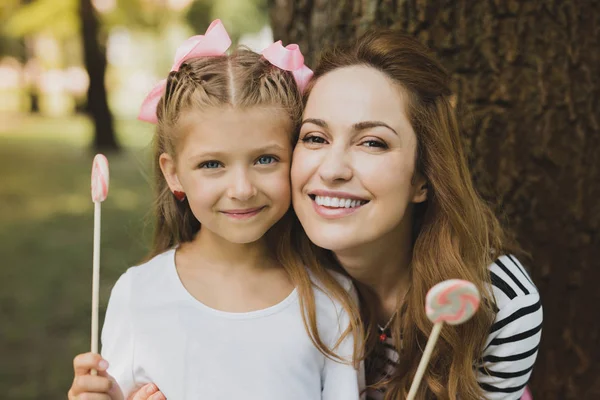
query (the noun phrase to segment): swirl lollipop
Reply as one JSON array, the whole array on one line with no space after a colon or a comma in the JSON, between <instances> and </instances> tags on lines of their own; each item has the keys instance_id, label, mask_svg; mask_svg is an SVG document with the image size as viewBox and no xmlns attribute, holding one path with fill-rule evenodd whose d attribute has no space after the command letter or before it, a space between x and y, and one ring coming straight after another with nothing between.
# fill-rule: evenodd
<instances>
[{"instance_id":1,"label":"swirl lollipop","mask_svg":"<svg viewBox=\"0 0 600 400\"><path fill-rule=\"evenodd\" d=\"M480 296L479 292L474 284L464 280L453 279L440 282L428 291L426 298L426 312L427 316L434 325L426 346L408 395L406 400L412 400L415 396L431 355L444 323L451 325L457 325L465 322L473 316L477 310L480 302Z\"/></svg>"},{"instance_id":2,"label":"swirl lollipop","mask_svg":"<svg viewBox=\"0 0 600 400\"><path fill-rule=\"evenodd\" d=\"M100 247L101 208L101 204L106 198L108 193L109 179L109 170L107 158L101 154L97 154L94 158L93 162L91 180L91 196L94 203L94 225L93 248L93 266L92 299L91 345L91 350L94 354L98 352L98 314L99 292ZM96 374L96 370L92 370L92 374Z\"/></svg>"}]
</instances>

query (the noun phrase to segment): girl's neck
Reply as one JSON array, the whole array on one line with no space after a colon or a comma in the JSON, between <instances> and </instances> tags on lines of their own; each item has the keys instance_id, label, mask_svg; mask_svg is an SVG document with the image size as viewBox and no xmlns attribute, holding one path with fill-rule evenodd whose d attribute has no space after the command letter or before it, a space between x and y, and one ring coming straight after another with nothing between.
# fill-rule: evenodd
<instances>
[{"instance_id":1,"label":"girl's neck","mask_svg":"<svg viewBox=\"0 0 600 400\"><path fill-rule=\"evenodd\" d=\"M398 228L377 240L357 247L334 253L337 260L345 270L357 283L358 289L365 295L369 297L377 311L379 321L384 324L394 313L398 307L399 302L403 300L409 285L410 277L410 264L412 256L412 233L410 227L413 224L403 221Z\"/></svg>"},{"instance_id":2,"label":"girl's neck","mask_svg":"<svg viewBox=\"0 0 600 400\"><path fill-rule=\"evenodd\" d=\"M191 241L181 246L181 250L199 261L196 265L211 266L224 272L243 271L247 271L272 267L274 263L264 237L252 243L233 243L217 235L206 229L200 229L195 238Z\"/></svg>"}]
</instances>

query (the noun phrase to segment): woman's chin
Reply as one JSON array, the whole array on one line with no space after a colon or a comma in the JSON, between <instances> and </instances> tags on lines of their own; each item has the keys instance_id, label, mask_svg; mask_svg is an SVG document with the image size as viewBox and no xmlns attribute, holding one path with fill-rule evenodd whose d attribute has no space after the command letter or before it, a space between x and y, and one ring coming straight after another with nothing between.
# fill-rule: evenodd
<instances>
[{"instance_id":1,"label":"woman's chin","mask_svg":"<svg viewBox=\"0 0 600 400\"><path fill-rule=\"evenodd\" d=\"M316 245L320 247L337 253L351 250L359 246L361 242L356 236L349 235L348 233L338 232L329 232L326 230L316 230L311 236L311 232L306 232L310 240Z\"/></svg>"}]
</instances>

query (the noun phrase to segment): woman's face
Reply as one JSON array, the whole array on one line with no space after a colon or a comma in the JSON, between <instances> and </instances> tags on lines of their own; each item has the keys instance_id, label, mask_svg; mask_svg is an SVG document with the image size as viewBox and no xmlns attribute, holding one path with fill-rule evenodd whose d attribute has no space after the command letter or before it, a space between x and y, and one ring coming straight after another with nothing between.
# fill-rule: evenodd
<instances>
[{"instance_id":1,"label":"woman's face","mask_svg":"<svg viewBox=\"0 0 600 400\"><path fill-rule=\"evenodd\" d=\"M387 238L393 240L406 231L410 205L427 199L423 178L414 178L417 144L415 135L405 111L407 98L402 89L385 75L372 67L354 66L335 70L319 78L312 90L305 109L299 139L294 151L291 175L292 179L292 196L294 208L308 236L316 245L337 252L346 251Z\"/></svg>"}]
</instances>

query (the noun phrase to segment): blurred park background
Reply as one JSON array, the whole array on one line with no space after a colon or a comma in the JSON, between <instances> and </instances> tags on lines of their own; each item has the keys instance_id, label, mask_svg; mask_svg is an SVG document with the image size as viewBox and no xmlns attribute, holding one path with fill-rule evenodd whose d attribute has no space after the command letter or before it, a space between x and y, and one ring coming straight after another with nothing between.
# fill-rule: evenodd
<instances>
[{"instance_id":1,"label":"blurred park background","mask_svg":"<svg viewBox=\"0 0 600 400\"><path fill-rule=\"evenodd\" d=\"M272 41L265 1L231 0L226 1L156 0L1 0L0 5L0 266L0 399L64 399L72 379L72 359L75 354L88 351L90 336L91 278L93 211L90 195L91 162L95 152L105 152L110 162L110 191L102 213L101 312L103 316L111 287L120 274L140 260L147 252L151 228L149 218L151 199L148 174L152 125L135 120L141 101L157 81L165 77L172 63L176 47L193 34L204 33L212 19L221 17L234 41L260 51ZM88 101L88 89L93 98Z\"/></svg>"},{"instance_id":2,"label":"blurred park background","mask_svg":"<svg viewBox=\"0 0 600 400\"><path fill-rule=\"evenodd\" d=\"M600 120L600 2L573 0L385 0L0 0L0 399L64 399L72 379L72 357L89 349L93 208L90 197L91 160L96 152L105 152L111 164L110 194L102 209L101 316L113 284L120 274L146 254L150 232L149 146L154 128L135 119L142 100L155 83L167 75L176 47L190 35L204 33L211 19L221 18L234 41L260 51L275 39L300 45L311 67L322 47L350 41L373 26L399 28L430 46L453 75L458 108L463 115L464 141L477 188L514 230L521 246L532 255L526 262L541 292L545 316L542 344L531 384L535 399L600 399L600 294L595 285L600 279Z\"/></svg>"}]
</instances>

